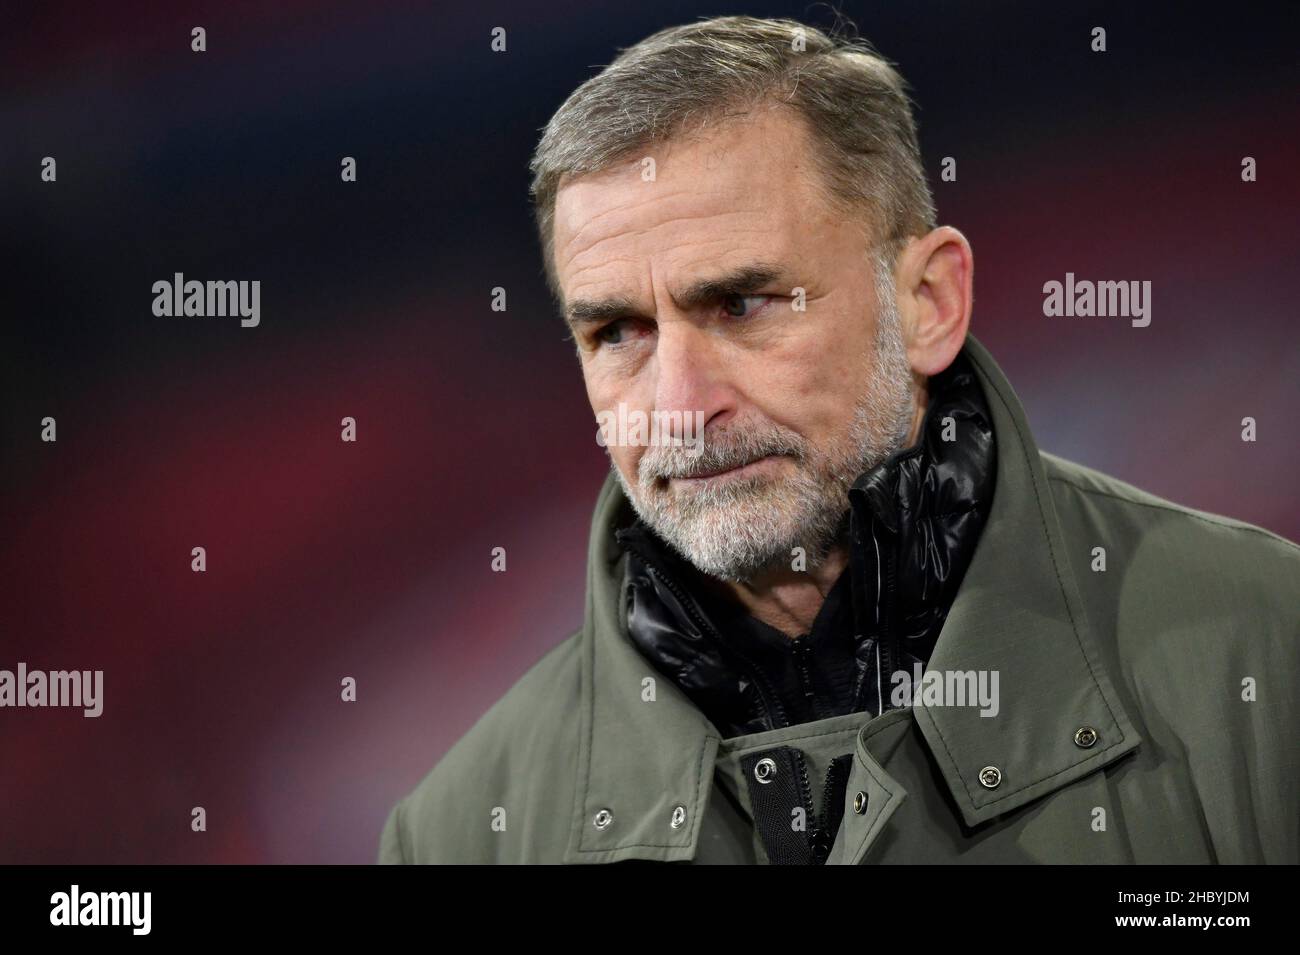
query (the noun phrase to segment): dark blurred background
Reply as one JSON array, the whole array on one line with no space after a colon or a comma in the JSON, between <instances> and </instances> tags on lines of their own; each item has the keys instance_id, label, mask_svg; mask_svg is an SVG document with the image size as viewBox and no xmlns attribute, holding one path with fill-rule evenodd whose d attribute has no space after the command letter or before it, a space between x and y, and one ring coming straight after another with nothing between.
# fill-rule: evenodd
<instances>
[{"instance_id":1,"label":"dark blurred background","mask_svg":"<svg viewBox=\"0 0 1300 955\"><path fill-rule=\"evenodd\" d=\"M622 48L663 27L723 12L792 16L825 27L830 8L812 4L299 2L8 4L0 15L0 494L0 669L103 669L105 713L89 720L76 709L0 709L0 862L372 862L385 813L522 672L581 623L588 521L606 466L571 347L546 295L527 197L527 162L541 126L572 89ZM842 9L910 81L940 218L967 234L977 255L974 333L990 348L1022 398L1041 446L1173 499L1300 539L1296 277L1298 103L1294 4L964 3L842 3ZM261 280L261 326L245 329L236 318L155 318L151 284L180 270L189 278ZM1070 271L1080 278L1152 281L1153 321L1044 318L1042 284ZM941 157L957 157L958 182L938 181ZM358 182L340 182L340 157L357 157ZM1089 51L1091 27L1107 28L1108 52ZM57 158L58 183L39 181L43 156ZM190 52L191 27L207 28L207 53ZM340 442L341 417L358 420L358 442ZM42 417L57 418L57 444L39 440ZM1258 442L1240 441L1242 417L1258 419ZM191 572L191 547L207 548L207 573ZM191 807L206 807L207 832L190 831ZM1258 182L1241 182L1242 157L1258 160ZM492 287L507 288L508 312L490 310ZM357 679L357 703L340 701L340 680ZM507 548L508 572L490 571L495 546ZM496 26L507 30L507 53L489 49Z\"/></svg>"}]
</instances>

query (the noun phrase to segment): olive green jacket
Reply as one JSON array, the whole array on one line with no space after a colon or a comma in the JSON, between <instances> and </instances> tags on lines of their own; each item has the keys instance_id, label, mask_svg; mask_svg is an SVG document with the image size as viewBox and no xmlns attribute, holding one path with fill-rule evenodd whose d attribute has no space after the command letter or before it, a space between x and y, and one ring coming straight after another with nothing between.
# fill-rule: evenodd
<instances>
[{"instance_id":1,"label":"olive green jacket","mask_svg":"<svg viewBox=\"0 0 1300 955\"><path fill-rule=\"evenodd\" d=\"M827 864L940 862L1025 863L1295 863L1300 860L1300 706L1297 700L1300 638L1300 547L1258 527L1180 506L1037 448L1014 390L984 347L970 336L965 346L986 392L999 451L992 510L928 665L927 671L998 671L1000 701L996 717L982 716L979 707L917 705L856 716L843 751L854 753L843 819ZM612 475L597 500L590 540L584 626L538 661L391 811L381 834L379 861L396 863L602 863L630 860L720 862L760 860L752 824L714 781L720 734L672 682L658 676L625 636L623 560L610 529L630 508Z\"/></svg>"}]
</instances>

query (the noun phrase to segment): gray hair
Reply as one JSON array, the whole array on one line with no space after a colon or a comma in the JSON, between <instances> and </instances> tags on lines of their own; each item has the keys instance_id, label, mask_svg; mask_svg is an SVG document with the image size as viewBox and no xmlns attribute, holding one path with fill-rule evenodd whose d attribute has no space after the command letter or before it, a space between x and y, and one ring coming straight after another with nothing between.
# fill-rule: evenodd
<instances>
[{"instance_id":1,"label":"gray hair","mask_svg":"<svg viewBox=\"0 0 1300 955\"><path fill-rule=\"evenodd\" d=\"M646 146L701 129L718 120L769 102L786 105L805 121L818 147L815 159L823 174L826 199L842 214L857 216L878 253L876 262L892 264L909 236L923 235L935 227L936 213L922 164L914 120L903 77L866 40L827 33L793 20L727 16L665 29L622 51L607 68L578 87L554 114L545 129L530 164L531 189L548 285L557 301L562 301L553 255L553 214L561 178L604 170Z\"/></svg>"}]
</instances>

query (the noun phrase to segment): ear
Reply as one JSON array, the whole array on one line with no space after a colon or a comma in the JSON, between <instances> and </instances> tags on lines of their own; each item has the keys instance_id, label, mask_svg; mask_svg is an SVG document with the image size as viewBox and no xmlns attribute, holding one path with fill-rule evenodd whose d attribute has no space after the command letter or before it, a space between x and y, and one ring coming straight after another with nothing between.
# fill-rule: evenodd
<instances>
[{"instance_id":1,"label":"ear","mask_svg":"<svg viewBox=\"0 0 1300 955\"><path fill-rule=\"evenodd\" d=\"M909 361L914 372L927 376L938 374L949 366L964 344L972 312L973 256L970 244L962 233L950 226L940 226L922 237L913 238L899 255L895 268L895 287Z\"/></svg>"}]
</instances>

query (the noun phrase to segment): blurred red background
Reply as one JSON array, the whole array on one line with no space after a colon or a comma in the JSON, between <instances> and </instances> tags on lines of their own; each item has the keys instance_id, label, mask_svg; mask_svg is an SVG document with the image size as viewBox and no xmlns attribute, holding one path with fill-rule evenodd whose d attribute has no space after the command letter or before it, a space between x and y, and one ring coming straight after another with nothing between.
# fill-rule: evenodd
<instances>
[{"instance_id":1,"label":"blurred red background","mask_svg":"<svg viewBox=\"0 0 1300 955\"><path fill-rule=\"evenodd\" d=\"M521 1L436 11L415 3L179 5L135 2L97 10L50 5L10 16L0 56L0 221L4 222L0 668L103 669L104 715L88 720L78 710L0 709L0 862L372 862L385 813L528 666L581 623L588 518L606 468L571 347L546 295L527 202L527 161L541 125L593 66L656 29L717 12L687 3L530 9ZM1298 111L1290 7L1217 7L1213 33L1183 5L1083 5L1049 12L1025 2L972 11L922 1L889 11L849 4L844 9L911 81L940 219L965 231L976 251L975 334L990 348L1022 398L1041 446L1173 499L1300 538L1295 246ZM201 279L261 279L262 323L152 316L150 285L177 270ZM1080 278L1152 281L1152 323L1043 317L1041 285L1070 271ZM759 2L733 12L803 17L803 7ZM339 182L340 157L358 157L358 182ZM1108 27L1108 53L1088 50L1090 28ZM58 158L58 183L38 181L42 156ZM191 26L208 29L208 53L189 51ZM938 181L943 156L957 158L958 182ZM58 419L58 443L38 440L45 415ZM508 29L508 53L490 52L490 30ZM357 419L357 443L339 441L341 417ZM207 573L190 571L191 547L207 548ZM1258 419L1258 441L1240 441L1242 417ZM1258 182L1241 182L1242 157L1258 160ZM508 312L490 310L493 287L508 289ZM193 806L207 809L207 832L189 830ZM342 678L357 679L357 703L340 701ZM508 572L490 571L495 546L507 548Z\"/></svg>"}]
</instances>

